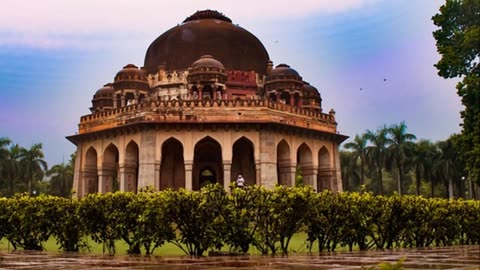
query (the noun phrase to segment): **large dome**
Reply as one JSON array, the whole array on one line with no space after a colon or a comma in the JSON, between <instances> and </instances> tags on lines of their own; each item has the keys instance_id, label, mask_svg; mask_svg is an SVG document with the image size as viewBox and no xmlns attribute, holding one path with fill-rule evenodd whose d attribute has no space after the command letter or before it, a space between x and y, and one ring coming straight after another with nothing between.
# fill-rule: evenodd
<instances>
[{"instance_id":1,"label":"large dome","mask_svg":"<svg viewBox=\"0 0 480 270\"><path fill-rule=\"evenodd\" d=\"M203 55L210 55L222 63L229 70L253 70L260 74L265 75L269 56L263 44L252 34L238 25L232 24L230 19L217 11L206 10L199 11L189 17L181 24L167 31L157 38L149 47L146 54L144 66L149 73L156 73L158 66L163 66L168 70L184 70Z\"/></svg>"}]
</instances>

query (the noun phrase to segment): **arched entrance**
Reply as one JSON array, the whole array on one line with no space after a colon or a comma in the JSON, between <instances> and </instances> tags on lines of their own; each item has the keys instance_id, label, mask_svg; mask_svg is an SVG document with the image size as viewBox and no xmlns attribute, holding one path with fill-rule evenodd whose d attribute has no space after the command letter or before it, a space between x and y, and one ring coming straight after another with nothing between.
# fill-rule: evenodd
<instances>
[{"instance_id":1,"label":"arched entrance","mask_svg":"<svg viewBox=\"0 0 480 270\"><path fill-rule=\"evenodd\" d=\"M318 169L317 184L318 190L321 191L325 189L332 189L332 185L331 181L332 173L330 167L330 157L328 151L325 147L322 147L319 152L318 155L319 165Z\"/></svg>"},{"instance_id":2,"label":"arched entrance","mask_svg":"<svg viewBox=\"0 0 480 270\"><path fill-rule=\"evenodd\" d=\"M233 146L233 152L231 172L231 177L230 181L235 182L238 175L242 175L245 180L245 185L252 185L256 184L256 174L254 154L254 147L252 142L246 138L242 137L235 142Z\"/></svg>"},{"instance_id":3,"label":"arched entrance","mask_svg":"<svg viewBox=\"0 0 480 270\"><path fill-rule=\"evenodd\" d=\"M304 143L302 143L298 149L297 152L297 163L300 168L302 172L304 185L309 185L314 186L315 182L314 183L315 180L313 176L314 175L314 171L312 157L312 152L308 146Z\"/></svg>"},{"instance_id":4,"label":"arched entrance","mask_svg":"<svg viewBox=\"0 0 480 270\"><path fill-rule=\"evenodd\" d=\"M285 140L281 140L277 147L277 170L278 184L288 186L293 186L293 179L292 170L292 166L290 156L290 148Z\"/></svg>"},{"instance_id":5,"label":"arched entrance","mask_svg":"<svg viewBox=\"0 0 480 270\"><path fill-rule=\"evenodd\" d=\"M207 180L207 179L213 183L218 183L223 186L223 175L222 152L220 144L215 140L208 136L207 136L196 144L194 150L194 161L192 171L192 189L196 190L200 189L202 182L201 184L200 180ZM202 176L202 173L206 173L207 169L211 172L212 176Z\"/></svg>"},{"instance_id":6,"label":"arched entrance","mask_svg":"<svg viewBox=\"0 0 480 270\"><path fill-rule=\"evenodd\" d=\"M97 157L97 151L92 147L91 147L87 150L85 158L85 165L83 170L83 174L84 194L80 194L82 195L86 195L90 193L94 193L98 192L98 180Z\"/></svg>"},{"instance_id":7,"label":"arched entrance","mask_svg":"<svg viewBox=\"0 0 480 270\"><path fill-rule=\"evenodd\" d=\"M170 138L162 144L162 156L160 172L160 190L163 190L169 188L177 189L185 187L185 171L183 151L183 147L181 143L177 140L173 138Z\"/></svg>"},{"instance_id":8,"label":"arched entrance","mask_svg":"<svg viewBox=\"0 0 480 270\"><path fill-rule=\"evenodd\" d=\"M118 178L119 172L119 163L118 165L119 159L119 153L118 149L115 145L111 144L105 149L103 159L101 177L102 177L100 187L100 191L104 193L107 192L114 192L119 190L119 176Z\"/></svg>"},{"instance_id":9,"label":"arched entrance","mask_svg":"<svg viewBox=\"0 0 480 270\"><path fill-rule=\"evenodd\" d=\"M125 162L123 172L123 184L121 188L124 191L137 192L138 185L139 161L139 149L138 144L132 141L127 145L126 149Z\"/></svg>"}]
</instances>

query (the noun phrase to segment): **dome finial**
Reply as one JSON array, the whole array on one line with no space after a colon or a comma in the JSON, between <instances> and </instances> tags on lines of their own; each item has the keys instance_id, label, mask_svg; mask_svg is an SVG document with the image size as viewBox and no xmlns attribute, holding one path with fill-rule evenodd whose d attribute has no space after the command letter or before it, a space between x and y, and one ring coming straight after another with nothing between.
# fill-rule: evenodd
<instances>
[{"instance_id":1,"label":"dome finial","mask_svg":"<svg viewBox=\"0 0 480 270\"><path fill-rule=\"evenodd\" d=\"M226 21L232 24L232 20L224 15L224 14L219 12L215 10L211 10L207 9L208 10L203 10L195 12L194 14L186 18L183 22L184 23L191 21L199 20L204 19L214 19Z\"/></svg>"}]
</instances>

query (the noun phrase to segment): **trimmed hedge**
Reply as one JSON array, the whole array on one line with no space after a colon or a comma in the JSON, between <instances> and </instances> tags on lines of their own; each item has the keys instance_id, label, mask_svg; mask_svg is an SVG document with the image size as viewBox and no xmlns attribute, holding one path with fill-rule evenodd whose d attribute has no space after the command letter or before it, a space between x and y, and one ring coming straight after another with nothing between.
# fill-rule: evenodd
<instances>
[{"instance_id":1,"label":"trimmed hedge","mask_svg":"<svg viewBox=\"0 0 480 270\"><path fill-rule=\"evenodd\" d=\"M0 198L0 238L6 238L15 249L42 250L44 242L52 236L56 238L61 250L75 253L87 245L83 242L88 236L94 241L103 245L108 254L115 254L115 241L122 240L127 243L131 254L150 253L167 242L173 243L189 255L202 256L207 250L216 250L228 245L231 252L246 253L252 245L263 254L288 253L290 240L295 233L306 232L309 250L317 244L319 251L334 251L337 246L357 247L362 250L373 249L389 249L397 247L415 247L442 246L460 244L480 244L480 201L466 200L428 199L416 196L376 196L370 193L343 193L335 194L328 191L316 193L309 187L291 188L279 186L272 190L256 186L249 186L243 189L233 188L231 193L227 193L220 185L205 187L199 191L171 190L156 192L91 194L81 199L68 199L51 196Z\"/></svg>"}]
</instances>

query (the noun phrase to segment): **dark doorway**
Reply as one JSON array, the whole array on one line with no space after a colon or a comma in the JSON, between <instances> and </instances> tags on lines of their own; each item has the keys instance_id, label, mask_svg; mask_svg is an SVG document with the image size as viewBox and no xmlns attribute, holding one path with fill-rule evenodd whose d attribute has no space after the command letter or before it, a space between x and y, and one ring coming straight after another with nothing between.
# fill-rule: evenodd
<instances>
[{"instance_id":1,"label":"dark doorway","mask_svg":"<svg viewBox=\"0 0 480 270\"><path fill-rule=\"evenodd\" d=\"M210 184L215 184L217 180L215 171L213 169L206 167L200 171L199 180L199 188L202 188Z\"/></svg>"},{"instance_id":2,"label":"dark doorway","mask_svg":"<svg viewBox=\"0 0 480 270\"><path fill-rule=\"evenodd\" d=\"M192 190L199 190L201 186L203 180L207 180L213 183L218 183L223 185L223 167L222 152L221 145L215 140L208 136L196 143L194 150L194 162L192 170L193 181L192 182ZM211 172L211 176L207 175L203 176L202 173L206 173L206 168Z\"/></svg>"}]
</instances>

